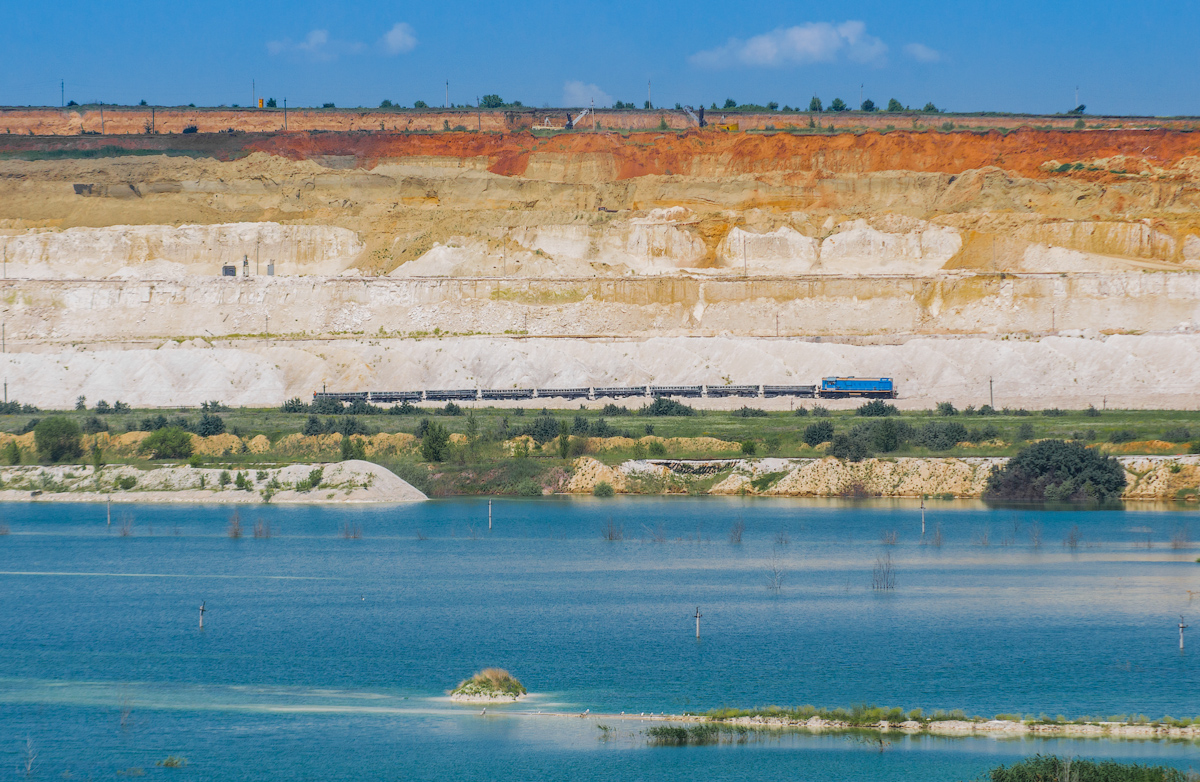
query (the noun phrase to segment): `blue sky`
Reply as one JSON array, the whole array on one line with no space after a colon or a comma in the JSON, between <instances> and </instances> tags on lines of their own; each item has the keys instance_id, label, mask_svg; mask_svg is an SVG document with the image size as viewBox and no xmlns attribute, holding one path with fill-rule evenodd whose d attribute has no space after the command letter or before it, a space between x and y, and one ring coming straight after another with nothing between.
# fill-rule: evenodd
<instances>
[{"instance_id":1,"label":"blue sky","mask_svg":"<svg viewBox=\"0 0 1200 782\"><path fill-rule=\"evenodd\" d=\"M655 104L742 102L806 104L813 94L858 104L859 89L880 104L893 97L916 108L930 101L949 110L1056 112L1072 108L1076 85L1089 113L1200 114L1200 2L1164 1L852 2L663 2L637 1L375 2L296 0L211 0L190 4L144 0L25 2L1 0L0 13L0 105L58 105L60 77L66 81L66 100L156 104L249 105L253 79L261 96L287 98L290 105L376 106L385 98L408 106L418 99L441 106L447 79L456 105L490 92L535 106L614 100L643 102L651 80Z\"/></svg>"}]
</instances>

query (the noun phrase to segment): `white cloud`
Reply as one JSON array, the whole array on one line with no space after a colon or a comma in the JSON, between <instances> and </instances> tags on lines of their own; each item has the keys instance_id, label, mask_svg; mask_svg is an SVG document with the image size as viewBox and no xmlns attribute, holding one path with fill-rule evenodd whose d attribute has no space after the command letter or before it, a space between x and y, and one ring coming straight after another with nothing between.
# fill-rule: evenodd
<instances>
[{"instance_id":1,"label":"white cloud","mask_svg":"<svg viewBox=\"0 0 1200 782\"><path fill-rule=\"evenodd\" d=\"M409 52L418 44L414 29L409 24L401 22L394 25L383 37L381 41L383 47L388 54L394 55Z\"/></svg>"},{"instance_id":2,"label":"white cloud","mask_svg":"<svg viewBox=\"0 0 1200 782\"><path fill-rule=\"evenodd\" d=\"M581 81L568 81L564 83L562 106L567 107L589 107L594 99L596 106L610 106L613 102L613 98L594 84L586 84Z\"/></svg>"},{"instance_id":3,"label":"white cloud","mask_svg":"<svg viewBox=\"0 0 1200 782\"><path fill-rule=\"evenodd\" d=\"M903 47L905 54L915 60L922 63L933 63L941 61L942 57L941 53L921 43L910 43Z\"/></svg>"},{"instance_id":4,"label":"white cloud","mask_svg":"<svg viewBox=\"0 0 1200 782\"><path fill-rule=\"evenodd\" d=\"M888 47L878 38L868 34L864 22L851 20L837 24L814 22L776 30L744 40L732 38L723 46L693 54L689 59L692 65L710 68L721 68L739 65L765 67L835 62L842 58L865 64L880 64L884 62Z\"/></svg>"}]
</instances>

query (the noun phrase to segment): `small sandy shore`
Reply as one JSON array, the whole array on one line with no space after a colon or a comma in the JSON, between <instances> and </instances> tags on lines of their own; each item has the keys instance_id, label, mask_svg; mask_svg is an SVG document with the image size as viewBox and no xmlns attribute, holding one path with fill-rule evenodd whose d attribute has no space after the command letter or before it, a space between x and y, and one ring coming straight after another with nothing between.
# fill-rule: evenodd
<instances>
[{"instance_id":1,"label":"small sandy shore","mask_svg":"<svg viewBox=\"0 0 1200 782\"><path fill-rule=\"evenodd\" d=\"M0 502L218 503L222 504L403 503L427 500L423 493L383 467L366 461L350 460L342 462L228 470L207 467L165 466L148 469L124 465L104 466L98 472L90 466L16 466L0 469ZM240 472L244 488L238 488L234 482ZM222 473L226 473L230 483L222 487Z\"/></svg>"},{"instance_id":2,"label":"small sandy shore","mask_svg":"<svg viewBox=\"0 0 1200 782\"><path fill-rule=\"evenodd\" d=\"M501 693L487 695L481 694L454 694L449 697L451 701L457 703L490 704L506 704L519 702L526 698L525 694L517 695Z\"/></svg>"}]
</instances>

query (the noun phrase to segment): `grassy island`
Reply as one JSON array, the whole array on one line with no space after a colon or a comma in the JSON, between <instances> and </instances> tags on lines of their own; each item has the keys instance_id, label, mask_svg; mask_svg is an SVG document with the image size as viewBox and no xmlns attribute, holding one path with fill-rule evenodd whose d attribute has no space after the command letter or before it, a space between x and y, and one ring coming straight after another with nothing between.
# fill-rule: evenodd
<instances>
[{"instance_id":1,"label":"grassy island","mask_svg":"<svg viewBox=\"0 0 1200 782\"><path fill-rule=\"evenodd\" d=\"M482 702L489 701L516 701L527 694L526 688L506 670L497 668L487 668L477 673L469 679L463 681L450 693L453 700Z\"/></svg>"}]
</instances>

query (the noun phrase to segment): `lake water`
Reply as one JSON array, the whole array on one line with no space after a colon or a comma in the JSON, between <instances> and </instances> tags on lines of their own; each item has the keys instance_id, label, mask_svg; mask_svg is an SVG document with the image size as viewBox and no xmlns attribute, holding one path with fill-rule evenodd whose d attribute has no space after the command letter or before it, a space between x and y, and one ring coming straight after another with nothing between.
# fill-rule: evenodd
<instances>
[{"instance_id":1,"label":"lake water","mask_svg":"<svg viewBox=\"0 0 1200 782\"><path fill-rule=\"evenodd\" d=\"M241 508L242 539L227 536L230 508L114 505L110 528L102 505L37 504L2 509L10 534L0 537L0 775L23 773L28 752L35 752L34 776L116 778L138 773L175 779L640 779L644 778L870 780L974 779L994 765L1037 752L1123 758L1200 769L1200 747L1192 743L898 738L884 751L847 737L788 734L740 746L671 749L646 747L639 722L613 722L614 738L602 742L594 720L537 713L701 711L720 706L873 704L994 714L1194 716L1200 713L1200 624L1181 653L1176 624L1200 614L1200 548L1170 546L1190 524L1200 537L1200 516L1186 510L1063 512L988 509L973 503L936 503L927 510L925 539L915 504L700 498L494 500L489 533L487 500L467 499L382 508ZM459 680L488 665L509 668L536 695L517 707L454 707L444 696ZM881 558L893 562L895 589L871 588ZM171 753L189 759L183 770L153 766ZM271 538L251 537L257 522L270 525ZM740 545L728 538L739 521L745 529ZM196 627L200 602L208 608L203 632ZM605 540L610 524L624 539ZM692 615L702 612L700 641Z\"/></svg>"}]
</instances>

